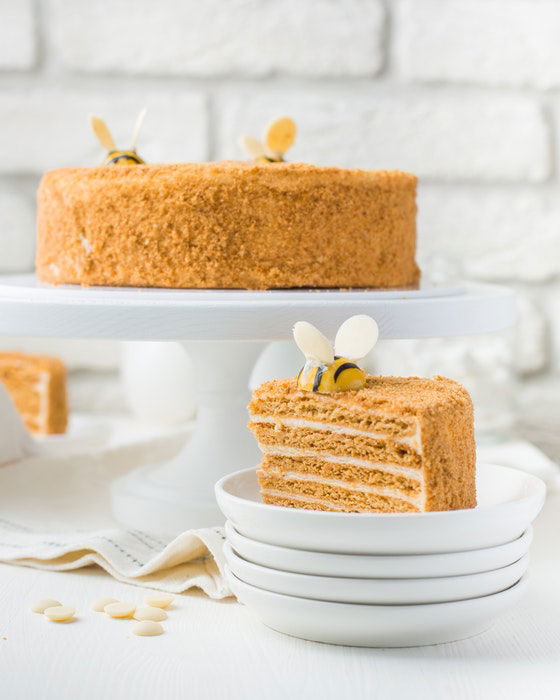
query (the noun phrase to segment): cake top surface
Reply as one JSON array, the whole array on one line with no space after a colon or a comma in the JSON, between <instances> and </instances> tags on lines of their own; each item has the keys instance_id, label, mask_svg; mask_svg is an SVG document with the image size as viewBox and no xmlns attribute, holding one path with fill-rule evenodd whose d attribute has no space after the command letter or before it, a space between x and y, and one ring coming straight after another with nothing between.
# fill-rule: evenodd
<instances>
[{"instance_id":1,"label":"cake top surface","mask_svg":"<svg viewBox=\"0 0 560 700\"><path fill-rule=\"evenodd\" d=\"M365 410L379 410L389 413L395 412L422 413L451 404L470 404L471 400L467 390L459 383L451 379L438 376L431 378L381 376L367 375L365 385L362 389L326 394L306 392L298 388L296 378L268 381L256 389L253 394L254 399L264 398L289 399L299 396L317 399L329 399Z\"/></svg>"},{"instance_id":2,"label":"cake top surface","mask_svg":"<svg viewBox=\"0 0 560 700\"><path fill-rule=\"evenodd\" d=\"M284 182L302 184L317 181L332 181L383 187L415 187L417 180L416 176L399 171L349 169L334 167L323 167L306 164L281 162L275 163L267 163L236 161L220 161L205 163L191 163L168 165L142 164L118 167L97 166L93 167L64 168L48 171L44 177L48 179L58 178L66 180L71 179L86 181L124 182L128 180L160 181L168 177L172 179L195 177L200 180L206 177L218 180L222 177L229 180L234 176L244 179L258 179L262 184Z\"/></svg>"},{"instance_id":3,"label":"cake top surface","mask_svg":"<svg viewBox=\"0 0 560 700\"><path fill-rule=\"evenodd\" d=\"M64 364L60 359L52 356L14 352L0 352L0 368L15 365L24 366L36 369L40 371L55 371L64 370Z\"/></svg>"}]
</instances>

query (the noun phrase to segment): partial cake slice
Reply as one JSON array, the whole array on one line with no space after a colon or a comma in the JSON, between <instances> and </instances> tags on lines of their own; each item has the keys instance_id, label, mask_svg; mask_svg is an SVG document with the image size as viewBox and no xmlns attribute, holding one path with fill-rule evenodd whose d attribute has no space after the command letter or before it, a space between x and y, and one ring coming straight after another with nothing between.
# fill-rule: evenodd
<instances>
[{"instance_id":1,"label":"partial cake slice","mask_svg":"<svg viewBox=\"0 0 560 700\"><path fill-rule=\"evenodd\" d=\"M67 427L68 413L65 365L58 358L41 355L32 355L14 352L1 352L0 357L0 381L4 384L24 422L29 431L38 434L57 434L64 433Z\"/></svg>"},{"instance_id":2,"label":"partial cake slice","mask_svg":"<svg viewBox=\"0 0 560 700\"><path fill-rule=\"evenodd\" d=\"M431 379L367 376L364 388L353 391L322 393L300 390L295 379L266 382L254 392L249 408L251 418L249 424L264 455L258 473L263 501L268 504L319 510L357 512L417 512L473 508L476 504L475 475L475 450L472 402L467 391L455 381L441 377Z\"/></svg>"}]
</instances>

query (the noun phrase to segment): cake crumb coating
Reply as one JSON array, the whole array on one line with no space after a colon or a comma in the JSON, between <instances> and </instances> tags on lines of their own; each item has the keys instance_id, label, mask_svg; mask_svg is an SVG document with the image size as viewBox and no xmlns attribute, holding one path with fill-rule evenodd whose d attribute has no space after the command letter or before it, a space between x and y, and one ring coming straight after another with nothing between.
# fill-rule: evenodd
<instances>
[{"instance_id":1,"label":"cake crumb coating","mask_svg":"<svg viewBox=\"0 0 560 700\"><path fill-rule=\"evenodd\" d=\"M59 358L43 355L33 355L17 352L0 352L0 380L10 395L27 428L33 433L47 435L64 433L67 427L68 418L67 376L65 364Z\"/></svg>"},{"instance_id":2,"label":"cake crumb coating","mask_svg":"<svg viewBox=\"0 0 560 700\"><path fill-rule=\"evenodd\" d=\"M36 269L41 280L55 284L164 287L169 288L235 288L258 289L305 287L327 288L410 287L418 285L419 271L415 261L416 235L416 176L396 171L368 171L283 163L265 164L226 161L206 164L150 165L59 169L45 173L39 188Z\"/></svg>"}]
</instances>

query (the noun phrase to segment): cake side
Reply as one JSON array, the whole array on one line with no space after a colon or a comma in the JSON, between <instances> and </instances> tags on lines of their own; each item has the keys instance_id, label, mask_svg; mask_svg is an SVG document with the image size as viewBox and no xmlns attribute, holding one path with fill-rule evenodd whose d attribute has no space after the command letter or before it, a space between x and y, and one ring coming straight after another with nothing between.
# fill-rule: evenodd
<instances>
[{"instance_id":1,"label":"cake side","mask_svg":"<svg viewBox=\"0 0 560 700\"><path fill-rule=\"evenodd\" d=\"M461 386L462 392L456 392L450 398L448 406L439 411L429 406L422 412L421 427L424 448L423 459L426 488L426 510L435 511L476 507L476 460L473 406L468 392Z\"/></svg>"},{"instance_id":2,"label":"cake side","mask_svg":"<svg viewBox=\"0 0 560 700\"><path fill-rule=\"evenodd\" d=\"M47 356L5 352L0 354L0 381L4 384L28 430L34 433L43 435L64 433L67 427L68 411L65 365L57 358Z\"/></svg>"},{"instance_id":3,"label":"cake side","mask_svg":"<svg viewBox=\"0 0 560 700\"><path fill-rule=\"evenodd\" d=\"M152 165L67 169L46 172L38 191L37 275L46 282L92 285L143 286L186 288L239 288L258 289L292 287L408 287L417 285L420 273L415 261L416 233L416 177L399 172L349 170L282 163L269 164L224 162L195 165L156 166Z\"/></svg>"},{"instance_id":4,"label":"cake side","mask_svg":"<svg viewBox=\"0 0 560 700\"><path fill-rule=\"evenodd\" d=\"M263 453L259 474L262 496L266 503L304 508L358 512L415 512L475 507L476 502L472 405L466 390L454 381L440 377L430 379L368 376L364 389L326 394L301 391L294 379L265 383L254 392L249 408L251 419L249 424Z\"/></svg>"}]
</instances>

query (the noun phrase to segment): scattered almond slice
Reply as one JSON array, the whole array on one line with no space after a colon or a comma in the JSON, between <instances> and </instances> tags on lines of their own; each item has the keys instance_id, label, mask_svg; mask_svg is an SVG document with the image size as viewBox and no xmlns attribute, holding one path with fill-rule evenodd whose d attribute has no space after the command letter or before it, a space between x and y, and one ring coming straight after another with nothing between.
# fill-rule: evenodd
<instances>
[{"instance_id":1,"label":"scattered almond slice","mask_svg":"<svg viewBox=\"0 0 560 700\"><path fill-rule=\"evenodd\" d=\"M91 605L91 609L96 612L104 612L106 606L110 604L119 602L118 600L110 597L106 597L104 598L100 598L95 600Z\"/></svg>"},{"instance_id":2,"label":"scattered almond slice","mask_svg":"<svg viewBox=\"0 0 560 700\"><path fill-rule=\"evenodd\" d=\"M111 617L116 618L130 618L135 611L136 607L134 604L126 602L113 602L105 606L104 612Z\"/></svg>"},{"instance_id":3,"label":"scattered almond slice","mask_svg":"<svg viewBox=\"0 0 560 700\"><path fill-rule=\"evenodd\" d=\"M43 614L47 608L61 606L61 604L59 601L52 599L42 599L35 602L31 605L31 609L33 612Z\"/></svg>"},{"instance_id":4,"label":"scattered almond slice","mask_svg":"<svg viewBox=\"0 0 560 700\"><path fill-rule=\"evenodd\" d=\"M166 612L162 609L157 607L149 606L145 606L147 607L138 608L133 616L135 620L142 621L148 620L151 621L160 622L164 620L168 617Z\"/></svg>"},{"instance_id":5,"label":"scattered almond slice","mask_svg":"<svg viewBox=\"0 0 560 700\"><path fill-rule=\"evenodd\" d=\"M64 622L68 621L74 617L75 613L75 609L70 606L60 605L48 607L44 611L44 615L52 621L57 622Z\"/></svg>"},{"instance_id":6,"label":"scattered almond slice","mask_svg":"<svg viewBox=\"0 0 560 700\"><path fill-rule=\"evenodd\" d=\"M157 622L148 620L138 622L132 629L132 631L135 635L142 636L156 636L162 634L164 630L161 624Z\"/></svg>"},{"instance_id":7,"label":"scattered almond slice","mask_svg":"<svg viewBox=\"0 0 560 700\"><path fill-rule=\"evenodd\" d=\"M144 601L148 606L159 608L167 608L171 605L174 600L174 596L168 594L160 593L152 594L145 596Z\"/></svg>"}]
</instances>

